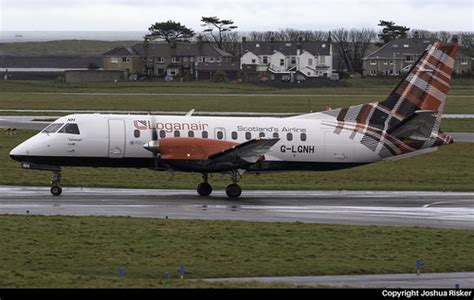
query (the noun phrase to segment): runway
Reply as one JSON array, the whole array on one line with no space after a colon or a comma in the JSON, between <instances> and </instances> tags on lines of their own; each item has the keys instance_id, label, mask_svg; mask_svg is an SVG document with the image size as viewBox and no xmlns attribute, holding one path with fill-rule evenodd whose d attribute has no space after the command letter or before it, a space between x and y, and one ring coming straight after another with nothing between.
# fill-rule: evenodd
<instances>
[{"instance_id":1,"label":"runway","mask_svg":"<svg viewBox=\"0 0 474 300\"><path fill-rule=\"evenodd\" d=\"M474 229L474 192L461 193L453 192L372 191L244 191L241 199L233 200L226 197L224 191L215 191L209 198L197 197L195 190L118 189L96 188L63 188L63 194L59 197L53 197L47 187L30 187L0 186L0 214L70 215L80 215L127 216L153 218L218 220L236 220L274 222L294 222L340 224L435 227Z\"/></svg>"}]
</instances>

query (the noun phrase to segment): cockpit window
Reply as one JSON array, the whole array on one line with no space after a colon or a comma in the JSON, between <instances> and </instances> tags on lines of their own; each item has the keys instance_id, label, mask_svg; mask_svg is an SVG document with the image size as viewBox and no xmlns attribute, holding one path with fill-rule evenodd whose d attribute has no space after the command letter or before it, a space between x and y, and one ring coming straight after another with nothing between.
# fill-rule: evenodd
<instances>
[{"instance_id":1,"label":"cockpit window","mask_svg":"<svg viewBox=\"0 0 474 300\"><path fill-rule=\"evenodd\" d=\"M57 131L63 124L64 123L54 123L45 128L42 132L45 133L53 133Z\"/></svg>"},{"instance_id":2,"label":"cockpit window","mask_svg":"<svg viewBox=\"0 0 474 300\"><path fill-rule=\"evenodd\" d=\"M66 124L59 132L59 133L76 134L80 134L80 132L77 124L69 123L70 124Z\"/></svg>"}]
</instances>

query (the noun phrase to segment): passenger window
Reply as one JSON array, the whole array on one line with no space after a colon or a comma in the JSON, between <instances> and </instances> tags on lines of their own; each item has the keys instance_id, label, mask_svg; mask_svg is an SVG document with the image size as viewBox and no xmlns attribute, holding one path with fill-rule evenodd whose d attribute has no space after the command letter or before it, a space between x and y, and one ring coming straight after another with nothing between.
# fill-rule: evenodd
<instances>
[{"instance_id":1,"label":"passenger window","mask_svg":"<svg viewBox=\"0 0 474 300\"><path fill-rule=\"evenodd\" d=\"M279 138L279 133L278 132L274 132L273 134L273 138Z\"/></svg>"},{"instance_id":2,"label":"passenger window","mask_svg":"<svg viewBox=\"0 0 474 300\"><path fill-rule=\"evenodd\" d=\"M259 135L260 139L261 138L265 137L265 133L264 132L260 132Z\"/></svg>"},{"instance_id":3,"label":"passenger window","mask_svg":"<svg viewBox=\"0 0 474 300\"><path fill-rule=\"evenodd\" d=\"M300 137L301 141L306 141L307 139L307 135L305 133L301 133Z\"/></svg>"},{"instance_id":4,"label":"passenger window","mask_svg":"<svg viewBox=\"0 0 474 300\"><path fill-rule=\"evenodd\" d=\"M135 131L134 129L134 136L135 138L139 138L140 136L140 130L136 129Z\"/></svg>"},{"instance_id":5,"label":"passenger window","mask_svg":"<svg viewBox=\"0 0 474 300\"><path fill-rule=\"evenodd\" d=\"M202 134L202 138L208 138L208 132L207 131L203 131Z\"/></svg>"},{"instance_id":6,"label":"passenger window","mask_svg":"<svg viewBox=\"0 0 474 300\"><path fill-rule=\"evenodd\" d=\"M232 131L231 133L231 137L234 141L235 140L238 138L238 133L234 131Z\"/></svg>"},{"instance_id":7,"label":"passenger window","mask_svg":"<svg viewBox=\"0 0 474 300\"><path fill-rule=\"evenodd\" d=\"M64 123L56 123L52 124L45 128L42 132L47 133L53 133L57 131Z\"/></svg>"},{"instance_id":8,"label":"passenger window","mask_svg":"<svg viewBox=\"0 0 474 300\"><path fill-rule=\"evenodd\" d=\"M223 132L222 131L218 131L217 134L217 138L219 139L223 139Z\"/></svg>"},{"instance_id":9,"label":"passenger window","mask_svg":"<svg viewBox=\"0 0 474 300\"><path fill-rule=\"evenodd\" d=\"M66 124L59 132L59 133L74 134L80 134L79 129L77 124L75 124L69 123L71 124Z\"/></svg>"},{"instance_id":10,"label":"passenger window","mask_svg":"<svg viewBox=\"0 0 474 300\"><path fill-rule=\"evenodd\" d=\"M251 133L250 132L246 132L245 135L246 140L250 140L251 138Z\"/></svg>"},{"instance_id":11,"label":"passenger window","mask_svg":"<svg viewBox=\"0 0 474 300\"><path fill-rule=\"evenodd\" d=\"M160 138L165 138L166 136L166 132L164 130L160 130L159 134Z\"/></svg>"},{"instance_id":12,"label":"passenger window","mask_svg":"<svg viewBox=\"0 0 474 300\"><path fill-rule=\"evenodd\" d=\"M194 137L194 131L188 131L188 137Z\"/></svg>"},{"instance_id":13,"label":"passenger window","mask_svg":"<svg viewBox=\"0 0 474 300\"><path fill-rule=\"evenodd\" d=\"M293 137L292 133L287 133L287 139L288 141L292 141Z\"/></svg>"},{"instance_id":14,"label":"passenger window","mask_svg":"<svg viewBox=\"0 0 474 300\"><path fill-rule=\"evenodd\" d=\"M180 137L180 132L178 131L174 131L174 137Z\"/></svg>"}]
</instances>

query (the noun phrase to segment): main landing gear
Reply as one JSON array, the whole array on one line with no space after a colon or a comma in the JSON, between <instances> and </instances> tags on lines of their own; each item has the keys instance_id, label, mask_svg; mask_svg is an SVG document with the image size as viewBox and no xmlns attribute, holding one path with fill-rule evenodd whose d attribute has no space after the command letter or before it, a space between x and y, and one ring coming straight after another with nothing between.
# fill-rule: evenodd
<instances>
[{"instance_id":1,"label":"main landing gear","mask_svg":"<svg viewBox=\"0 0 474 300\"><path fill-rule=\"evenodd\" d=\"M212 192L212 187L208 182L208 174L204 172L202 176L204 181L197 186L197 191L200 196L204 196L205 197L209 196Z\"/></svg>"},{"instance_id":2,"label":"main landing gear","mask_svg":"<svg viewBox=\"0 0 474 300\"><path fill-rule=\"evenodd\" d=\"M51 183L51 188L50 190L53 196L58 196L62 193L61 178L61 172L59 171L53 171L53 175Z\"/></svg>"},{"instance_id":3,"label":"main landing gear","mask_svg":"<svg viewBox=\"0 0 474 300\"><path fill-rule=\"evenodd\" d=\"M226 189L226 193L228 197L233 198L237 198L241 196L242 191L241 187L237 184L237 180L238 174L237 170L233 170L231 173L231 177L232 183L227 186ZM209 196L212 192L212 187L208 182L208 174L204 172L202 176L204 181L197 186L197 191L199 195L205 197Z\"/></svg>"},{"instance_id":4,"label":"main landing gear","mask_svg":"<svg viewBox=\"0 0 474 300\"><path fill-rule=\"evenodd\" d=\"M231 176L232 184L229 184L226 188L226 193L228 197L233 198L237 198L241 195L242 191L241 187L237 184L237 178L238 174L237 170L233 170L231 173Z\"/></svg>"}]
</instances>

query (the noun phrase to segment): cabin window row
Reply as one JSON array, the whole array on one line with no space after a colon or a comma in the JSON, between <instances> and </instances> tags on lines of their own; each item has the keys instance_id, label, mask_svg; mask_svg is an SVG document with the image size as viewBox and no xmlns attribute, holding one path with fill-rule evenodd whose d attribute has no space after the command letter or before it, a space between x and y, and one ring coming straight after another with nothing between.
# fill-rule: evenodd
<instances>
[{"instance_id":1,"label":"cabin window row","mask_svg":"<svg viewBox=\"0 0 474 300\"><path fill-rule=\"evenodd\" d=\"M263 132L258 133L258 137L263 138L267 137L276 138L280 138L280 134L277 132L272 133L272 134L268 136ZM224 139L225 137L223 131L216 131L216 139ZM293 133L286 133L286 141L293 141L294 137ZM232 130L231 135L232 140L238 140L238 132ZM251 140L253 137L251 132L245 132L245 140ZM209 138L209 134L208 131L201 131L201 138ZM160 138L165 138L167 135L166 131L162 130L158 132ZM299 138L302 141L306 141L307 137L306 133L300 133ZM193 131L187 131L187 137L196 137L195 132ZM173 131L173 137L181 137L181 131ZM138 134L135 130L135 137L139 137L139 131Z\"/></svg>"}]
</instances>

